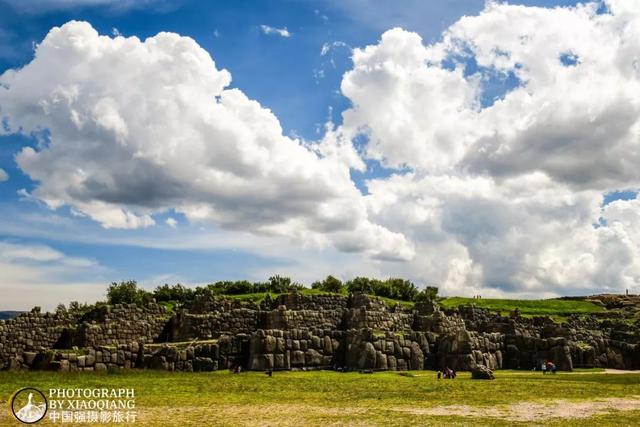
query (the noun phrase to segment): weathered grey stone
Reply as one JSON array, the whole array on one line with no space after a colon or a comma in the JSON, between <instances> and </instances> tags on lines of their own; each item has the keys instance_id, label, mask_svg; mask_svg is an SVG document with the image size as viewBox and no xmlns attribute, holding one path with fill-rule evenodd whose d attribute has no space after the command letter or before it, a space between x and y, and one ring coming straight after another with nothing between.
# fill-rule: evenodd
<instances>
[{"instance_id":1,"label":"weathered grey stone","mask_svg":"<svg viewBox=\"0 0 640 427\"><path fill-rule=\"evenodd\" d=\"M308 349L305 354L305 364L308 366L314 366L314 367L323 365L322 364L322 354L321 354L317 351L313 349Z\"/></svg>"},{"instance_id":2,"label":"weathered grey stone","mask_svg":"<svg viewBox=\"0 0 640 427\"><path fill-rule=\"evenodd\" d=\"M492 370L483 365L477 365L471 370L472 378L473 379L478 379L493 380L494 376Z\"/></svg>"},{"instance_id":3,"label":"weathered grey stone","mask_svg":"<svg viewBox=\"0 0 640 427\"><path fill-rule=\"evenodd\" d=\"M300 366L304 366L305 362L305 353L299 350L294 350L291 354L291 366L299 367Z\"/></svg>"},{"instance_id":4,"label":"weathered grey stone","mask_svg":"<svg viewBox=\"0 0 640 427\"><path fill-rule=\"evenodd\" d=\"M25 352L21 355L23 356L24 363L30 366L32 365L36 357L36 354L38 353L32 352Z\"/></svg>"}]
</instances>

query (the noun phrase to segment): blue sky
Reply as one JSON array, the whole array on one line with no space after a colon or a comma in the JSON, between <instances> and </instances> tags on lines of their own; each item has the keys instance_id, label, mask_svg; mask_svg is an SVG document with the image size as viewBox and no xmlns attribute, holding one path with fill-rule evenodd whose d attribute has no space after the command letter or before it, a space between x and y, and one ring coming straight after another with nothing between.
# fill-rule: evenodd
<instances>
[{"instance_id":1,"label":"blue sky","mask_svg":"<svg viewBox=\"0 0 640 427\"><path fill-rule=\"evenodd\" d=\"M231 86L239 88L250 98L273 111L282 126L285 135L298 136L308 141L320 140L324 133L324 124L329 118L337 125L342 123L341 113L351 105L339 91L343 74L352 67L350 48L376 44L385 30L396 27L419 33L426 44L438 41L443 31L464 15L476 15L484 8L484 1L470 0L422 1L369 1L365 0L305 1L149 1L142 7L112 6L108 0L92 6L82 1L39 1L27 6L18 1L5 0L0 18L0 72L24 66L33 59L33 44L41 41L52 27L74 20L88 21L100 34L136 36L143 40L165 30L191 37L212 55L218 69L225 68L233 74ZM255 237L259 251L252 247L253 237L221 230L214 225L189 224L182 215L170 211L157 215L157 226L138 230L105 229L90 219L77 215L67 206L54 211L20 193L23 188L31 192L37 185L17 167L13 157L25 146L36 146L36 141L24 135L0 136L0 166L10 178L0 184L0 208L4 218L0 225L0 240L14 244L48 247L70 257L91 259L99 266L93 271L70 271L66 277L73 281L104 282L133 278L151 286L165 280L198 283L234 278L261 279L270 272L286 274L288 270L304 269L304 263L295 257L297 245L287 243L272 251L263 248L280 243ZM519 84L512 75L487 81L482 103L487 106ZM367 158L367 172L352 171L351 175L357 187L364 193L367 179L386 177L397 171L386 169L376 161ZM553 7L575 5L573 1L538 1L512 1L527 6ZM605 202L635 198L635 192L622 188L607 195ZM261 26L288 30L290 37L265 33ZM327 266L337 258L349 263L350 258L324 254ZM211 236L217 243L209 246L197 240L199 236ZM179 221L177 230L163 223L169 216ZM174 246L184 235L186 243L181 247ZM326 272L320 267L317 274Z\"/></svg>"}]
</instances>

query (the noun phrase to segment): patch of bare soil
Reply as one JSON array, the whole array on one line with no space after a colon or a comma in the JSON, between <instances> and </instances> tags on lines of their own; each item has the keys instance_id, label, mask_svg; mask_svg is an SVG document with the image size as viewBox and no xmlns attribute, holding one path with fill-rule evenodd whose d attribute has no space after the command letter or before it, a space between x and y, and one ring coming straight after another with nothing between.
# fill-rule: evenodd
<instances>
[{"instance_id":1,"label":"patch of bare soil","mask_svg":"<svg viewBox=\"0 0 640 427\"><path fill-rule=\"evenodd\" d=\"M574 419L587 418L597 415L618 411L625 411L640 410L640 396L631 396L623 398L609 398L578 402L565 400L555 400L547 403L531 402L523 402L505 406L484 408L461 405L442 406L430 408L393 408L400 412L408 412L416 415L482 417L498 418L511 421L519 421L523 422L544 420L553 418L566 419Z\"/></svg>"},{"instance_id":2,"label":"patch of bare soil","mask_svg":"<svg viewBox=\"0 0 640 427\"><path fill-rule=\"evenodd\" d=\"M609 374L640 374L640 371L638 370L629 370L611 369L608 368L604 370L604 373Z\"/></svg>"},{"instance_id":3,"label":"patch of bare soil","mask_svg":"<svg viewBox=\"0 0 640 427\"><path fill-rule=\"evenodd\" d=\"M271 404L239 405L227 404L218 406L214 405L203 408L190 407L180 408L162 408L144 409L138 412L138 426L159 426L200 427L204 425L211 426L249 426L253 427L270 426L298 427L300 426L321 424L325 426L342 426L347 425L356 427L372 425L371 423L363 422L350 422L345 424L343 416L368 414L369 409L363 408L333 408L304 404ZM331 416L337 417L335 423L330 420ZM314 421L317 417L322 417L322 422Z\"/></svg>"}]
</instances>

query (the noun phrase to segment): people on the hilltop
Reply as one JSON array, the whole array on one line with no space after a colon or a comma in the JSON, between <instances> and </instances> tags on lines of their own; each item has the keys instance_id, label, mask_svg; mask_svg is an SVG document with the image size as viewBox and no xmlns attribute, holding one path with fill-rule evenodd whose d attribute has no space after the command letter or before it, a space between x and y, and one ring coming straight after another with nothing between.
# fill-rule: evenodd
<instances>
[{"instance_id":1,"label":"people on the hilltop","mask_svg":"<svg viewBox=\"0 0 640 427\"><path fill-rule=\"evenodd\" d=\"M543 375L546 374L546 363L544 362L542 362L541 366L541 370Z\"/></svg>"},{"instance_id":2,"label":"people on the hilltop","mask_svg":"<svg viewBox=\"0 0 640 427\"><path fill-rule=\"evenodd\" d=\"M442 376L442 372L438 370L437 373L437 379L440 380Z\"/></svg>"},{"instance_id":3,"label":"people on the hilltop","mask_svg":"<svg viewBox=\"0 0 640 427\"><path fill-rule=\"evenodd\" d=\"M549 360L547 360L546 364L546 368L547 372L551 372L552 371L553 363Z\"/></svg>"},{"instance_id":4,"label":"people on the hilltop","mask_svg":"<svg viewBox=\"0 0 640 427\"><path fill-rule=\"evenodd\" d=\"M557 366L556 365L552 363L552 369L551 367L552 374L556 374L557 370Z\"/></svg>"}]
</instances>

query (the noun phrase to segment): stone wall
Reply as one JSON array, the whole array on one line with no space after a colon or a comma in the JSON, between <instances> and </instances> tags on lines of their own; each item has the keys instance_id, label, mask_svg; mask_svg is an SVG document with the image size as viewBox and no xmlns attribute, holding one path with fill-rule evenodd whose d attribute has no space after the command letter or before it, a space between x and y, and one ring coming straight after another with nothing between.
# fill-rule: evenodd
<instances>
[{"instance_id":1,"label":"stone wall","mask_svg":"<svg viewBox=\"0 0 640 427\"><path fill-rule=\"evenodd\" d=\"M143 307L138 307L134 304L123 305L117 304L112 308L107 306L99 308L87 314L75 330L73 344L80 347L91 347L109 345L127 344L132 342L151 343L158 339L170 317L165 308L157 304L153 303Z\"/></svg>"},{"instance_id":2,"label":"stone wall","mask_svg":"<svg viewBox=\"0 0 640 427\"><path fill-rule=\"evenodd\" d=\"M172 318L165 328L165 340L170 342L183 341L197 339L209 339L216 338L225 334L248 334L258 329L259 323L259 319L262 315L259 311L246 308L233 308L229 307L228 310L215 311L205 314L192 314L185 310L181 311Z\"/></svg>"},{"instance_id":3,"label":"stone wall","mask_svg":"<svg viewBox=\"0 0 640 427\"><path fill-rule=\"evenodd\" d=\"M316 295L306 295L296 292L292 292L292 293L280 295L275 300L271 306L271 308L276 308L279 306L285 306L291 310L343 310L347 308L348 304L348 297L340 295L324 294Z\"/></svg>"},{"instance_id":4,"label":"stone wall","mask_svg":"<svg viewBox=\"0 0 640 427\"><path fill-rule=\"evenodd\" d=\"M279 329L283 330L307 328L316 329L332 329L334 330L341 329L341 324L343 320L344 309L328 310L313 310L309 309L287 310L288 306L281 305L278 309L269 311L265 315L264 325L261 325L266 329Z\"/></svg>"},{"instance_id":5,"label":"stone wall","mask_svg":"<svg viewBox=\"0 0 640 427\"><path fill-rule=\"evenodd\" d=\"M248 368L252 370L278 370L301 369L330 369L342 365L342 351L344 332L334 330L310 329L275 330L259 330L252 335L250 343L250 354Z\"/></svg>"},{"instance_id":6,"label":"stone wall","mask_svg":"<svg viewBox=\"0 0 640 427\"><path fill-rule=\"evenodd\" d=\"M542 363L547 360L551 360L557 365L560 370L572 370L573 366L570 353L570 348L565 338L561 337L551 338L542 338L533 336L517 335L505 335L505 368L512 369L540 369Z\"/></svg>"},{"instance_id":7,"label":"stone wall","mask_svg":"<svg viewBox=\"0 0 640 427\"><path fill-rule=\"evenodd\" d=\"M38 307L30 312L21 314L11 320L0 320L0 368L8 368L10 363L14 367L22 363L22 355L25 351L32 352L55 347L60 339L64 330L75 325L76 319L65 314L41 313Z\"/></svg>"},{"instance_id":8,"label":"stone wall","mask_svg":"<svg viewBox=\"0 0 640 427\"><path fill-rule=\"evenodd\" d=\"M430 357L431 353L427 334L419 332L401 333L396 333L389 331L379 335L375 333L373 329L363 329L361 330L351 330L347 332L345 365L346 369L363 370L404 370L409 369L420 370L428 368L433 364Z\"/></svg>"},{"instance_id":9,"label":"stone wall","mask_svg":"<svg viewBox=\"0 0 640 427\"><path fill-rule=\"evenodd\" d=\"M345 322L346 329L356 329L369 328L384 331L410 331L414 320L412 313L394 312L390 312L386 310L368 310L362 306L357 308L352 308L346 313Z\"/></svg>"},{"instance_id":10,"label":"stone wall","mask_svg":"<svg viewBox=\"0 0 640 427\"><path fill-rule=\"evenodd\" d=\"M437 365L439 369L443 369L447 367L454 370L470 370L478 365L482 365L486 366L490 369L501 369L503 365L504 335L497 333L491 333L472 331L462 329L454 333L445 335L439 338L437 351L438 359Z\"/></svg>"},{"instance_id":11,"label":"stone wall","mask_svg":"<svg viewBox=\"0 0 640 427\"><path fill-rule=\"evenodd\" d=\"M386 370L451 368L457 370L469 370L482 365L492 369L539 369L541 362L551 359L562 371L578 367L640 368L639 324L635 325L616 317L604 318L601 314L574 316L562 325L547 317L524 318L517 311L506 317L471 305L443 311L435 302L418 303L411 311L399 305L390 307L381 299L365 295L304 295L292 293L257 303L211 297L202 298L173 314L155 303L142 307L122 305L100 307L77 319L67 313L43 314L36 310L7 321L0 321L0 369L99 370L121 368L135 368L195 371L226 369L236 365L255 370L308 369ZM639 313L628 302L606 297L603 303L615 306L615 312Z\"/></svg>"},{"instance_id":12,"label":"stone wall","mask_svg":"<svg viewBox=\"0 0 640 427\"><path fill-rule=\"evenodd\" d=\"M445 315L442 311L438 310L428 315L424 315L417 312L414 315L412 330L427 332L432 332L445 335L458 333L458 331L466 329L465 321L456 314L449 316Z\"/></svg>"}]
</instances>

